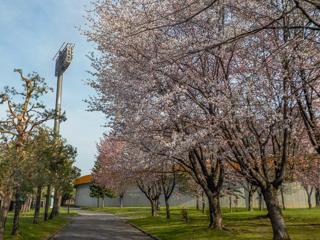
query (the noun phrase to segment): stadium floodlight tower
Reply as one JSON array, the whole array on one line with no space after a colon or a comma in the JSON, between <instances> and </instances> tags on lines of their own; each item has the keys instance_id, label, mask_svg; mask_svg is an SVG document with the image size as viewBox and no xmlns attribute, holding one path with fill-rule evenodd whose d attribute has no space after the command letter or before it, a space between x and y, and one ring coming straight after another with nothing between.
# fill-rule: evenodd
<instances>
[{"instance_id":1,"label":"stadium floodlight tower","mask_svg":"<svg viewBox=\"0 0 320 240\"><path fill-rule=\"evenodd\" d=\"M61 110L62 90L63 75L69 66L72 60L73 56L73 54L74 44L70 43L63 43L54 58L56 58L55 72L55 76L57 77L56 101L55 111L56 115L55 114L54 128L54 132L57 136L60 132Z\"/></svg>"}]
</instances>

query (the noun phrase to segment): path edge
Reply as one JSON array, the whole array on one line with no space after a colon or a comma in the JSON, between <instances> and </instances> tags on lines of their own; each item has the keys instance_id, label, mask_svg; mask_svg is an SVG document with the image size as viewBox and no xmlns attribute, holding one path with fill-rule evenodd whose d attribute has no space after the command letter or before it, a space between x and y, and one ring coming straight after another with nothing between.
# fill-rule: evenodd
<instances>
[{"instance_id":1,"label":"path edge","mask_svg":"<svg viewBox=\"0 0 320 240\"><path fill-rule=\"evenodd\" d=\"M70 221L69 221L63 225L63 226L48 237L46 238L43 239L45 240L50 240L54 239L55 236L61 232L69 225L74 221L74 219L70 219Z\"/></svg>"},{"instance_id":2,"label":"path edge","mask_svg":"<svg viewBox=\"0 0 320 240\"><path fill-rule=\"evenodd\" d=\"M161 240L161 239L147 232L141 228L134 224L128 221L126 221L126 223L138 230L140 231L154 240Z\"/></svg>"}]
</instances>

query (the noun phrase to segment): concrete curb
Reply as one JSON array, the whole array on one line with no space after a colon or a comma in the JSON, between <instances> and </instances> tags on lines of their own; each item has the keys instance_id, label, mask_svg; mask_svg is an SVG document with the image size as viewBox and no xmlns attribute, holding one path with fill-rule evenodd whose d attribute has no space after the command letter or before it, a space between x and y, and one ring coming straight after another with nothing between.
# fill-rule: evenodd
<instances>
[{"instance_id":1,"label":"concrete curb","mask_svg":"<svg viewBox=\"0 0 320 240\"><path fill-rule=\"evenodd\" d=\"M140 231L145 234L151 238L155 240L161 240L161 239L155 236L154 236L147 232L142 229L134 224L127 221L126 223Z\"/></svg>"},{"instance_id":2,"label":"concrete curb","mask_svg":"<svg viewBox=\"0 0 320 240\"><path fill-rule=\"evenodd\" d=\"M75 220L71 219L69 220L71 221L69 221L65 224L63 226L50 236L44 239L45 240L50 240L54 239L55 236L61 232L69 225Z\"/></svg>"}]
</instances>

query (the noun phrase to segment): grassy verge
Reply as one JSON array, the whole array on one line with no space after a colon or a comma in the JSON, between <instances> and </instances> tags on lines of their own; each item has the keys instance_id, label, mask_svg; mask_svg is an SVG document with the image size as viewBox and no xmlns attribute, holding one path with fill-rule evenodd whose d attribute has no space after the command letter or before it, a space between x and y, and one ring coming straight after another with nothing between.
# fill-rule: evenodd
<instances>
[{"instance_id":1,"label":"grassy verge","mask_svg":"<svg viewBox=\"0 0 320 240\"><path fill-rule=\"evenodd\" d=\"M272 230L268 218L263 218L266 214L266 212L257 211L249 212L242 210L232 213L224 211L223 217L226 230L220 231L215 231L207 229L208 217L195 209L189 209L190 221L186 223L182 221L181 209L177 208L173 208L171 212L173 217L169 220L166 220L164 211L163 209L158 217L150 217L150 212L148 208L103 208L105 209L88 208L88 210L97 211L103 211L129 217L129 222L133 223L153 235L158 237L163 240L205 240L209 239L224 240L267 240L272 239ZM320 240L320 209L291 209L284 211L285 218L291 238L295 240Z\"/></svg>"},{"instance_id":2,"label":"grassy verge","mask_svg":"<svg viewBox=\"0 0 320 240\"><path fill-rule=\"evenodd\" d=\"M9 215L6 226L5 237L6 240L42 240L46 239L63 227L64 225L68 223L69 219L66 217L68 216L66 212L62 210L60 215L53 219L46 222L42 221L42 214L39 219L40 220L39 224L32 224L33 218L33 212L21 213L20 222L20 228L18 236L11 236L10 234L12 227L12 213ZM72 211L71 215L75 215L76 213Z\"/></svg>"}]
</instances>

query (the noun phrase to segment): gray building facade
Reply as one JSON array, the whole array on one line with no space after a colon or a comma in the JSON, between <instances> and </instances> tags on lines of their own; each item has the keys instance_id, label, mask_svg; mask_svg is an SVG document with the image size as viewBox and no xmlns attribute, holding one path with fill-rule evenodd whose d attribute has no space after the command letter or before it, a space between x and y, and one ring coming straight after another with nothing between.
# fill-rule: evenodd
<instances>
[{"instance_id":1,"label":"gray building facade","mask_svg":"<svg viewBox=\"0 0 320 240\"><path fill-rule=\"evenodd\" d=\"M104 200L90 197L90 186L93 179L88 176L84 176L75 182L76 193L75 198L75 205L82 207L95 207L104 205L106 207L119 207L120 203L119 198L105 198ZM297 183L290 183L283 186L283 202L281 195L279 195L279 203L285 202L285 208L308 208L308 203L307 194L301 185ZM132 186L125 194L122 202L124 207L149 206L149 201L137 186ZM248 205L248 193L243 189L239 189L242 193L240 197L231 196L233 197L227 196L221 198L221 206L229 209L230 205L234 208L246 208ZM173 206L179 206L192 207L196 206L196 198L190 194L183 193L179 192L177 187L170 200L170 204ZM256 192L253 198L253 208L259 208L259 196ZM164 205L164 200L162 195L160 201L160 205ZM315 205L315 198L313 194L312 199L312 204ZM262 200L262 207L265 208L264 202Z\"/></svg>"}]
</instances>

